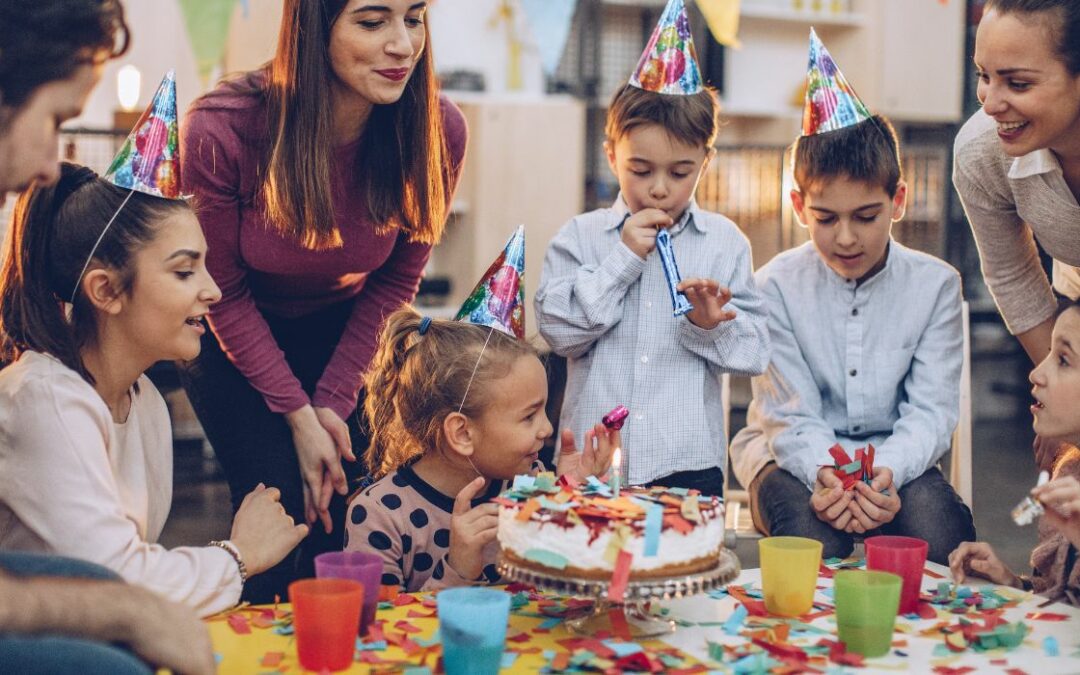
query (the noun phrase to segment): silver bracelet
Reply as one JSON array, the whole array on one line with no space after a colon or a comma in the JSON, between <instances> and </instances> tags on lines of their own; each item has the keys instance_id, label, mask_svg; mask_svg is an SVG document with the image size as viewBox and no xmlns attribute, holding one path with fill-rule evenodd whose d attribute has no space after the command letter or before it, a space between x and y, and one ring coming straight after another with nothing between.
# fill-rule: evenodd
<instances>
[{"instance_id":1,"label":"silver bracelet","mask_svg":"<svg viewBox=\"0 0 1080 675\"><path fill-rule=\"evenodd\" d=\"M237 564L242 584L246 582L248 575L247 569L240 552L232 542L227 540L221 541L209 541L209 546L215 546L223 549L229 553L234 559Z\"/></svg>"}]
</instances>

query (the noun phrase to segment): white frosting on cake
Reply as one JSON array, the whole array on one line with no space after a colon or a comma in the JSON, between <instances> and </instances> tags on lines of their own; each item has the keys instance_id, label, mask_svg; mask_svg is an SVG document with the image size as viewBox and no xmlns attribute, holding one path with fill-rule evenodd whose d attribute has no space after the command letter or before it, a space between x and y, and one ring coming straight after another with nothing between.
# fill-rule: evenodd
<instances>
[{"instance_id":1,"label":"white frosting on cake","mask_svg":"<svg viewBox=\"0 0 1080 675\"><path fill-rule=\"evenodd\" d=\"M603 558L613 531L606 527L594 541L588 542L591 535L589 528L580 525L565 527L547 521L541 522L533 519L523 522L516 519L519 509L500 506L497 537L502 547L524 559L530 549L542 549L563 557L568 561L568 565L583 569L613 571L614 566ZM698 525L686 535L667 527L661 531L656 556L644 556L644 535L637 533L631 538L625 549L633 554L632 570L647 571L671 565L676 565L715 554L719 551L723 538L724 519L722 506L718 506L719 512L704 524Z\"/></svg>"}]
</instances>

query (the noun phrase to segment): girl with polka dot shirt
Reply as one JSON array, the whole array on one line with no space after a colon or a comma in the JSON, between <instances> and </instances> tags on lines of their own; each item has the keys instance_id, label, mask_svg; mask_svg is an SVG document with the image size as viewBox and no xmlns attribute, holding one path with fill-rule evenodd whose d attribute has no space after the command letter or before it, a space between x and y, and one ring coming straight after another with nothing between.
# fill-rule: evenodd
<instances>
[{"instance_id":1,"label":"girl with polka dot shirt","mask_svg":"<svg viewBox=\"0 0 1080 675\"><path fill-rule=\"evenodd\" d=\"M345 549L374 552L384 557L382 584L399 586L409 592L478 583L497 583L497 506L490 502L515 475L529 473L553 428L546 416L547 386L545 370L532 346L497 330L461 322L423 319L407 306L388 317L366 383L365 409L373 434L366 459L378 481L352 497L346 522ZM569 431L563 434L556 470L581 479L606 472L620 436L599 424L586 434L584 452L579 452Z\"/></svg>"}]
</instances>

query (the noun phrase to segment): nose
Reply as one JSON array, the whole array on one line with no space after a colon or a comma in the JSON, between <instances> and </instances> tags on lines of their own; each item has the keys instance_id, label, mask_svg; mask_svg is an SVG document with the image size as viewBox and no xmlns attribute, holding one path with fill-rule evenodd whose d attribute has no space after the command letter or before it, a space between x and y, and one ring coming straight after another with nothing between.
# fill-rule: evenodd
<instances>
[{"instance_id":1,"label":"nose","mask_svg":"<svg viewBox=\"0 0 1080 675\"><path fill-rule=\"evenodd\" d=\"M843 248L849 248L854 246L859 241L849 220L845 219L841 219L838 225L836 240L837 245Z\"/></svg>"},{"instance_id":2,"label":"nose","mask_svg":"<svg viewBox=\"0 0 1080 675\"><path fill-rule=\"evenodd\" d=\"M543 425L541 430L542 434L539 438L544 439L550 438L553 435L554 431L553 425L551 423L545 412L544 415Z\"/></svg>"},{"instance_id":3,"label":"nose","mask_svg":"<svg viewBox=\"0 0 1080 675\"><path fill-rule=\"evenodd\" d=\"M414 51L408 28L403 20L396 23L391 35L385 47L385 52L389 55L401 59L406 59L414 56Z\"/></svg>"},{"instance_id":4,"label":"nose","mask_svg":"<svg viewBox=\"0 0 1080 675\"><path fill-rule=\"evenodd\" d=\"M222 296L221 290L220 289L210 274L206 272L206 283L200 294L200 300L210 305L214 304L220 300Z\"/></svg>"},{"instance_id":5,"label":"nose","mask_svg":"<svg viewBox=\"0 0 1080 675\"><path fill-rule=\"evenodd\" d=\"M1046 382L1046 368L1053 356L1052 354L1048 354L1031 372L1029 375L1029 381L1036 386L1045 386Z\"/></svg>"},{"instance_id":6,"label":"nose","mask_svg":"<svg viewBox=\"0 0 1080 675\"><path fill-rule=\"evenodd\" d=\"M649 185L649 196L656 201L663 201L668 195L668 190L666 182L663 178L658 178Z\"/></svg>"},{"instance_id":7,"label":"nose","mask_svg":"<svg viewBox=\"0 0 1080 675\"><path fill-rule=\"evenodd\" d=\"M988 115L992 116L1003 113L1008 108L1005 98L1001 93L1000 88L991 83L980 83L977 89L978 97L982 104L984 110Z\"/></svg>"}]
</instances>

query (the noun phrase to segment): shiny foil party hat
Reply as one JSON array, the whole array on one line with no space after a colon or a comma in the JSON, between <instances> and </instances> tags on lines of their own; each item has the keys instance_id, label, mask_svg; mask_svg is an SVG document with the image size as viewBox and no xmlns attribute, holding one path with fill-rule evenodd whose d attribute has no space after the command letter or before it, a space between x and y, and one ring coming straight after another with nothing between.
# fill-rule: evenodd
<instances>
[{"instance_id":1,"label":"shiny foil party hat","mask_svg":"<svg viewBox=\"0 0 1080 675\"><path fill-rule=\"evenodd\" d=\"M871 118L872 114L847 81L814 30L811 28L802 135L807 136L833 131L858 124Z\"/></svg>"},{"instance_id":2,"label":"shiny foil party hat","mask_svg":"<svg viewBox=\"0 0 1080 675\"><path fill-rule=\"evenodd\" d=\"M525 238L522 224L508 240L503 250L478 282L456 315L455 320L494 328L520 339L524 339L525 308L524 291Z\"/></svg>"},{"instance_id":3,"label":"shiny foil party hat","mask_svg":"<svg viewBox=\"0 0 1080 675\"><path fill-rule=\"evenodd\" d=\"M141 116L110 165L104 177L115 185L159 197L174 199L180 198L180 179L178 129L175 76L174 70L170 70L164 77L148 107Z\"/></svg>"},{"instance_id":4,"label":"shiny foil party hat","mask_svg":"<svg viewBox=\"0 0 1080 675\"><path fill-rule=\"evenodd\" d=\"M657 26L652 35L630 80L630 85L652 92L671 95L692 95L703 91L702 80L688 18L683 0L669 0Z\"/></svg>"}]
</instances>

